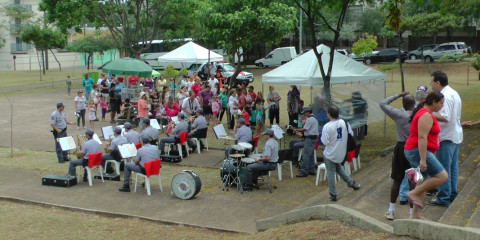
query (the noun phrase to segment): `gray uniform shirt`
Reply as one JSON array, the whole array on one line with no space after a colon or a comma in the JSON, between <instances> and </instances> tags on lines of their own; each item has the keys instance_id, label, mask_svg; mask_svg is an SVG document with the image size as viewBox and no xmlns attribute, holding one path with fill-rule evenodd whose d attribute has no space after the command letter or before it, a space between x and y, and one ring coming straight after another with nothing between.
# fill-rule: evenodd
<instances>
[{"instance_id":1,"label":"gray uniform shirt","mask_svg":"<svg viewBox=\"0 0 480 240\"><path fill-rule=\"evenodd\" d=\"M245 125L241 126L243 127L238 128L236 133L235 136L235 137L238 141L238 143L247 142L251 141L252 137L252 132L250 128Z\"/></svg>"},{"instance_id":2,"label":"gray uniform shirt","mask_svg":"<svg viewBox=\"0 0 480 240\"><path fill-rule=\"evenodd\" d=\"M197 117L194 121L192 125L192 127L194 130L198 130L201 129L206 128L206 120L204 116L202 115L201 115Z\"/></svg>"},{"instance_id":3,"label":"gray uniform shirt","mask_svg":"<svg viewBox=\"0 0 480 240\"><path fill-rule=\"evenodd\" d=\"M141 135L147 135L147 136L152 138L152 140L157 140L159 135L158 130L157 130L151 126L149 126L143 130Z\"/></svg>"},{"instance_id":4,"label":"gray uniform shirt","mask_svg":"<svg viewBox=\"0 0 480 240\"><path fill-rule=\"evenodd\" d=\"M396 138L397 142L406 142L407 139L410 133L410 124L409 119L412 113L411 111L407 111L403 108L397 109L389 105L389 104L401 96L397 94L391 96L380 102L380 107L390 118L394 120L396 128Z\"/></svg>"},{"instance_id":5,"label":"gray uniform shirt","mask_svg":"<svg viewBox=\"0 0 480 240\"><path fill-rule=\"evenodd\" d=\"M88 160L88 154L96 153L100 152L100 144L92 138L83 143L81 153L85 154L83 158Z\"/></svg>"},{"instance_id":6,"label":"gray uniform shirt","mask_svg":"<svg viewBox=\"0 0 480 240\"><path fill-rule=\"evenodd\" d=\"M136 144L140 142L140 134L137 132L131 129L124 133L124 137L127 139L128 143L131 143Z\"/></svg>"},{"instance_id":7,"label":"gray uniform shirt","mask_svg":"<svg viewBox=\"0 0 480 240\"><path fill-rule=\"evenodd\" d=\"M263 157L268 156L270 156L270 160L268 162L276 163L278 160L278 152L279 146L277 141L272 138L270 138L265 144L264 151L263 149L262 155Z\"/></svg>"},{"instance_id":8,"label":"gray uniform shirt","mask_svg":"<svg viewBox=\"0 0 480 240\"><path fill-rule=\"evenodd\" d=\"M182 132L188 131L188 125L185 121L181 121L179 122L178 122L173 130L173 133L177 135Z\"/></svg>"},{"instance_id":9,"label":"gray uniform shirt","mask_svg":"<svg viewBox=\"0 0 480 240\"><path fill-rule=\"evenodd\" d=\"M52 124L59 129L63 130L64 129L65 129L67 125L66 121L66 117L64 111L60 112L57 110L51 114L50 120L50 124Z\"/></svg>"},{"instance_id":10,"label":"gray uniform shirt","mask_svg":"<svg viewBox=\"0 0 480 240\"><path fill-rule=\"evenodd\" d=\"M316 118L312 116L310 116L306 121L304 127L306 130L304 133L305 136L318 136L319 133L318 128L318 122Z\"/></svg>"},{"instance_id":11,"label":"gray uniform shirt","mask_svg":"<svg viewBox=\"0 0 480 240\"><path fill-rule=\"evenodd\" d=\"M118 146L128 143L128 139L123 136L119 135L114 139L113 139L110 145L109 150L114 151L118 150Z\"/></svg>"},{"instance_id":12,"label":"gray uniform shirt","mask_svg":"<svg viewBox=\"0 0 480 240\"><path fill-rule=\"evenodd\" d=\"M138 150L136 157L136 161L139 161L142 167L144 166L144 163L150 161L158 159L160 157L159 152L157 147L148 143L146 144Z\"/></svg>"}]
</instances>

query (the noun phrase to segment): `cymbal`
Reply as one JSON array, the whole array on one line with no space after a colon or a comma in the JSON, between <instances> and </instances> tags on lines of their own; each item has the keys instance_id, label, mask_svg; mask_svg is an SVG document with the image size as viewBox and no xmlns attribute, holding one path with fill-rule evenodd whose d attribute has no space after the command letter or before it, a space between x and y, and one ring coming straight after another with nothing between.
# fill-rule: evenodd
<instances>
[{"instance_id":1,"label":"cymbal","mask_svg":"<svg viewBox=\"0 0 480 240\"><path fill-rule=\"evenodd\" d=\"M230 154L230 157L237 158L243 157L246 155L244 154Z\"/></svg>"}]
</instances>

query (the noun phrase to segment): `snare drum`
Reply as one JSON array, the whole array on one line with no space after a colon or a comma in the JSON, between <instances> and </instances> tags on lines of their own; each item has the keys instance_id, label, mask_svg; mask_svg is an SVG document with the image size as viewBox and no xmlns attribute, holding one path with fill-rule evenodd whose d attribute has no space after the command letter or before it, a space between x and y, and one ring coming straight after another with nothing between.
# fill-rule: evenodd
<instances>
[{"instance_id":1,"label":"snare drum","mask_svg":"<svg viewBox=\"0 0 480 240\"><path fill-rule=\"evenodd\" d=\"M195 172L186 170L183 170L183 171L177 174L173 177L171 186L172 190L173 193L179 198L184 200L193 198L194 196L198 194L201 188L201 182L199 177Z\"/></svg>"},{"instance_id":2,"label":"snare drum","mask_svg":"<svg viewBox=\"0 0 480 240\"><path fill-rule=\"evenodd\" d=\"M242 143L238 143L238 145L242 146L245 150L245 156L249 156L252 151L253 147L253 145L249 143L243 142Z\"/></svg>"},{"instance_id":3,"label":"snare drum","mask_svg":"<svg viewBox=\"0 0 480 240\"><path fill-rule=\"evenodd\" d=\"M231 155L232 154L244 154L245 156L245 148L243 146L239 145L233 145L232 147L231 145L230 152L229 154Z\"/></svg>"}]
</instances>

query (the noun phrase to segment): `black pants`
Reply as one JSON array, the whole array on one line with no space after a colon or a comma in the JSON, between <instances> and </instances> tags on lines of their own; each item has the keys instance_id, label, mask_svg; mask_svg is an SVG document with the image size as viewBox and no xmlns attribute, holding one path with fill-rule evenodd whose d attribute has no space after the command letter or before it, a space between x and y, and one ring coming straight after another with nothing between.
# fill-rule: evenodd
<instances>
[{"instance_id":1,"label":"black pants","mask_svg":"<svg viewBox=\"0 0 480 240\"><path fill-rule=\"evenodd\" d=\"M78 113L77 122L77 126L80 127L80 119L82 119L82 126L85 127L85 117L86 109L82 109L84 110L79 110Z\"/></svg>"},{"instance_id":2,"label":"black pants","mask_svg":"<svg viewBox=\"0 0 480 240\"><path fill-rule=\"evenodd\" d=\"M298 113L292 113L290 114L289 112L289 125L296 127L298 126L298 124L294 122L297 120L298 120Z\"/></svg>"},{"instance_id":3,"label":"black pants","mask_svg":"<svg viewBox=\"0 0 480 240\"><path fill-rule=\"evenodd\" d=\"M269 109L269 113L270 125L274 124L273 123L274 119L275 118L277 126L279 123L279 108L271 108Z\"/></svg>"},{"instance_id":4,"label":"black pants","mask_svg":"<svg viewBox=\"0 0 480 240\"><path fill-rule=\"evenodd\" d=\"M219 117L219 121L221 122L223 118L223 116L227 110L227 108L222 108L222 110Z\"/></svg>"}]
</instances>

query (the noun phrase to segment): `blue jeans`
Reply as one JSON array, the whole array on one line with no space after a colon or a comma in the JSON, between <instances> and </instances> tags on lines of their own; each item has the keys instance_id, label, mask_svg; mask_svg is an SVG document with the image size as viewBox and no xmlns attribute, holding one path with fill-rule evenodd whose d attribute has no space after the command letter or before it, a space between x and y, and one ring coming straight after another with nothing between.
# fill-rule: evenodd
<instances>
[{"instance_id":1,"label":"blue jeans","mask_svg":"<svg viewBox=\"0 0 480 240\"><path fill-rule=\"evenodd\" d=\"M440 146L436 153L436 157L448 173L448 177L447 181L440 186L438 190L438 194L436 198L437 202L443 204L449 204L456 198L457 194L458 163L459 145L447 140L440 142Z\"/></svg>"},{"instance_id":2,"label":"blue jeans","mask_svg":"<svg viewBox=\"0 0 480 240\"><path fill-rule=\"evenodd\" d=\"M427 150L426 153L426 163L427 167L425 172L421 172L424 177L426 178L435 176L442 172L444 169L442 165L437 159L433 153ZM420 161L420 157L418 147L417 149L405 150L404 149L405 156L409 162L411 166L411 167L416 168L419 166Z\"/></svg>"},{"instance_id":3,"label":"blue jeans","mask_svg":"<svg viewBox=\"0 0 480 240\"><path fill-rule=\"evenodd\" d=\"M329 189L329 193L332 195L337 195L335 177L336 179L336 174L337 174L346 182L348 186L352 185L354 180L348 176L341 166L341 164L339 163L335 163L328 159L324 158L327 176L327 181Z\"/></svg>"},{"instance_id":4,"label":"blue jeans","mask_svg":"<svg viewBox=\"0 0 480 240\"><path fill-rule=\"evenodd\" d=\"M404 177L404 178L401 184L399 192L400 201L407 201L406 194L408 193L409 189L408 176L407 178L406 173Z\"/></svg>"}]
</instances>

